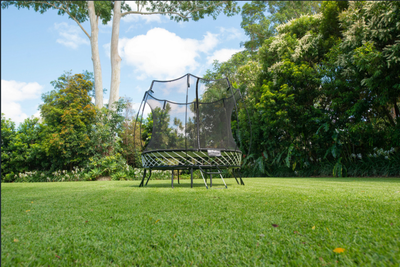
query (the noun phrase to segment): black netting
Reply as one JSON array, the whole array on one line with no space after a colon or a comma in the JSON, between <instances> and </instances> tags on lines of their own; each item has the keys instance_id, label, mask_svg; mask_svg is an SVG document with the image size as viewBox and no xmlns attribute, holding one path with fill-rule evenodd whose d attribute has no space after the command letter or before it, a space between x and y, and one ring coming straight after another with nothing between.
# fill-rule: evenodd
<instances>
[{"instance_id":1,"label":"black netting","mask_svg":"<svg viewBox=\"0 0 400 267\"><path fill-rule=\"evenodd\" d=\"M165 150L194 150L201 149L236 150L237 146L233 138L231 128L231 116L235 105L235 101L240 98L237 89L230 90L229 83L226 79L214 81L207 81L189 74L172 81L154 81L145 98L145 103L149 105L152 111L153 123L153 129L151 139L144 151Z\"/></svg>"}]
</instances>

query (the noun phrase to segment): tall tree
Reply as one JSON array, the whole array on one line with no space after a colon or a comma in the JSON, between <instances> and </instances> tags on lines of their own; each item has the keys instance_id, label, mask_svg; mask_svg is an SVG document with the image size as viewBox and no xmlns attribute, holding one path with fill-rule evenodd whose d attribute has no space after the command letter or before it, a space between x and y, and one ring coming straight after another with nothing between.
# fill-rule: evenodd
<instances>
[{"instance_id":1,"label":"tall tree","mask_svg":"<svg viewBox=\"0 0 400 267\"><path fill-rule=\"evenodd\" d=\"M230 1L187 1L183 2L179 1L135 1L136 5L136 9L132 10L128 4L123 1L3 1L1 4L3 9L13 6L20 8L31 8L38 12L43 13L50 9L57 9L59 15L67 14L70 18L74 20L90 40L92 51L92 56L94 71L96 95L96 106L100 108L103 106L103 95L101 67L98 46L98 20L101 19L103 24L105 24L113 19L111 46L111 80L109 106L111 109L115 109L113 103L117 101L119 97L120 71L120 65L121 59L118 53L118 45L120 21L122 17L129 15L155 15L157 14L169 16L171 20L180 21L198 20L202 19L206 16L212 16L215 20L221 12L229 16L239 13L239 9L236 2ZM91 35L83 28L82 23L89 19L91 27Z\"/></svg>"}]
</instances>

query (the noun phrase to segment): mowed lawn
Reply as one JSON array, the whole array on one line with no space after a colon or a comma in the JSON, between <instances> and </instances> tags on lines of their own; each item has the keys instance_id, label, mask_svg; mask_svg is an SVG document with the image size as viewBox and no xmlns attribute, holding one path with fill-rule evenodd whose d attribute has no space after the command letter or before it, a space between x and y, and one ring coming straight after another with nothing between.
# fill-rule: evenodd
<instances>
[{"instance_id":1,"label":"mowed lawn","mask_svg":"<svg viewBox=\"0 0 400 267\"><path fill-rule=\"evenodd\" d=\"M190 180L183 180L172 189L169 181L150 181L146 188L138 188L139 181L122 181L1 184L1 266L220 266L280 266L284 265L299 266L400 266L400 178L245 178L245 186L237 186L235 179L226 179L228 190L206 189L202 180L195 180L195 188L190 188ZM212 179L216 188L222 186L220 179ZM340 253L334 252L338 247L345 250Z\"/></svg>"}]
</instances>

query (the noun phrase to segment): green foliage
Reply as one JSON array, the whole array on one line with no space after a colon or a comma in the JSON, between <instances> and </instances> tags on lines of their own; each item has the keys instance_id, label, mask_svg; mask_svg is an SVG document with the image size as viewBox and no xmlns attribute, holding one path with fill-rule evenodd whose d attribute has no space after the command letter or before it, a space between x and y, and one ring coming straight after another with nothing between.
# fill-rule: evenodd
<instances>
[{"instance_id":1,"label":"green foliage","mask_svg":"<svg viewBox=\"0 0 400 267\"><path fill-rule=\"evenodd\" d=\"M41 96L44 102L40 107L42 122L37 118L27 118L17 130L14 123L2 114L1 127L2 134L1 139L1 150L2 156L1 173L3 182L33 182L87 180L93 180L103 175L111 175L122 169L128 174L126 159L120 155L129 153L121 147L121 136L124 129L124 118L121 114L126 105L123 99L116 103L115 111L111 111L106 108L98 111L91 102L90 94L93 90L92 76L89 72L73 75L67 72L51 83L55 89ZM138 151L134 156L138 157Z\"/></svg>"},{"instance_id":2,"label":"green foliage","mask_svg":"<svg viewBox=\"0 0 400 267\"><path fill-rule=\"evenodd\" d=\"M242 18L241 26L250 40L241 43L244 47L254 55L254 54L262 45L265 40L276 34L276 28L278 25L286 23L303 15L312 15L318 13L321 7L321 1L253 1L250 3L245 3L241 12Z\"/></svg>"},{"instance_id":3,"label":"green foliage","mask_svg":"<svg viewBox=\"0 0 400 267\"><path fill-rule=\"evenodd\" d=\"M276 23L274 36L257 41L260 46L257 54L252 54L249 60L238 62L232 75L236 85L243 93L252 123L252 139L251 154L244 159L244 171L250 176L266 176L331 175L335 176L358 175L383 175L396 176L400 175L399 161L400 145L400 76L397 71L400 67L400 33L398 25L400 5L396 2L348 2L344 1L312 2L268 2L271 15L264 16L267 5L261 2L248 3L243 10L243 25L262 26L261 17ZM239 120L240 136L244 140L242 150L247 152L250 136L250 132L247 123L247 112L240 105ZM377 158L370 156L375 148L385 151L392 151L393 155ZM214 70L206 72L210 78L221 74L224 64L214 64ZM249 14L257 14L253 19Z\"/></svg>"},{"instance_id":4,"label":"green foliage","mask_svg":"<svg viewBox=\"0 0 400 267\"><path fill-rule=\"evenodd\" d=\"M247 50L253 52L259 48L262 44L264 40L272 36L274 32L274 29L271 24L270 20L266 18L264 13L266 8L265 3L260 1L253 1L250 3L245 3L241 12L242 16L242 21L241 26L245 32L246 35L249 36L250 40L243 43L241 43Z\"/></svg>"},{"instance_id":5,"label":"green foliage","mask_svg":"<svg viewBox=\"0 0 400 267\"><path fill-rule=\"evenodd\" d=\"M99 158L116 154L117 153L121 153L121 140L120 136L123 130L123 126L124 118L121 113L125 106L124 100L120 98L120 100L114 103L115 107L115 111L108 109L104 106L101 110L97 110L93 123L93 128L89 135L90 143L90 150L92 155Z\"/></svg>"},{"instance_id":6,"label":"green foliage","mask_svg":"<svg viewBox=\"0 0 400 267\"><path fill-rule=\"evenodd\" d=\"M153 125L153 118L152 113L150 113L141 125L142 129L141 127L142 137L141 135L143 147L146 147L149 143L151 139L152 135Z\"/></svg>"},{"instance_id":7,"label":"green foliage","mask_svg":"<svg viewBox=\"0 0 400 267\"><path fill-rule=\"evenodd\" d=\"M89 155L90 147L90 134L92 131L92 125L95 119L96 111L88 93L92 89L93 85L91 81L84 80L84 74L76 74L72 76L66 74L51 83L56 88L41 97L44 103L40 106L43 122L46 126L44 130L44 138L42 146L51 161L53 170L58 169L62 169L67 167L71 168L76 165L81 165Z\"/></svg>"},{"instance_id":8,"label":"green foliage","mask_svg":"<svg viewBox=\"0 0 400 267\"><path fill-rule=\"evenodd\" d=\"M40 123L38 118L28 118L20 125L18 129L15 129L15 123L10 120L5 118L3 113L2 115L1 128L1 165L2 177L6 182L10 182L14 180L14 175L21 172L47 169L49 165L43 148L40 144L43 139L43 133L44 125Z\"/></svg>"}]
</instances>

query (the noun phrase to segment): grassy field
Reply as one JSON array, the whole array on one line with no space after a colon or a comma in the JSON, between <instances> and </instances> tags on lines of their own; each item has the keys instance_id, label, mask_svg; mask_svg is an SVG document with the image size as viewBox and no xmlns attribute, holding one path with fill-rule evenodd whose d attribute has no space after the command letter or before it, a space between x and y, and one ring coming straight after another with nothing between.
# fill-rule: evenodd
<instances>
[{"instance_id":1,"label":"grassy field","mask_svg":"<svg viewBox=\"0 0 400 267\"><path fill-rule=\"evenodd\" d=\"M190 189L190 180L184 180L172 190L169 181L150 181L147 187L138 189L139 181L114 181L90 182L1 184L1 266L170 266L286 266L400 266L400 179L344 178L245 178L245 186L238 186L234 179L226 179L228 190L205 189L201 180L195 180L195 188ZM222 187L221 182L214 178L214 187ZM339 253L333 251L338 248L343 248L345 252Z\"/></svg>"}]
</instances>

